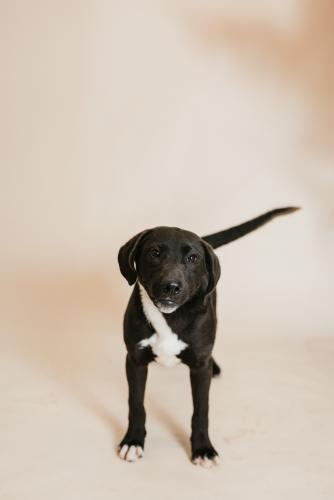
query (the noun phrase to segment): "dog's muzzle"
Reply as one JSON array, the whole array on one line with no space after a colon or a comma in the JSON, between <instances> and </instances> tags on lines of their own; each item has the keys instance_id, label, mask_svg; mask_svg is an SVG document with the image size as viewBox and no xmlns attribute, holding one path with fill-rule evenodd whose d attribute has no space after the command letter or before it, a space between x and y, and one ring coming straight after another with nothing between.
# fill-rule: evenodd
<instances>
[{"instance_id":1,"label":"dog's muzzle","mask_svg":"<svg viewBox=\"0 0 334 500\"><path fill-rule=\"evenodd\" d=\"M158 293L156 294L156 298L154 302L159 311L165 314L169 314L174 312L179 306L178 302L182 293L183 287L180 281L174 280L165 281L159 284Z\"/></svg>"},{"instance_id":2,"label":"dog's muzzle","mask_svg":"<svg viewBox=\"0 0 334 500\"><path fill-rule=\"evenodd\" d=\"M159 300L154 300L155 307L156 306L159 310L159 311L165 314L170 314L176 311L179 306L180 305L171 300L167 299L161 299Z\"/></svg>"}]
</instances>

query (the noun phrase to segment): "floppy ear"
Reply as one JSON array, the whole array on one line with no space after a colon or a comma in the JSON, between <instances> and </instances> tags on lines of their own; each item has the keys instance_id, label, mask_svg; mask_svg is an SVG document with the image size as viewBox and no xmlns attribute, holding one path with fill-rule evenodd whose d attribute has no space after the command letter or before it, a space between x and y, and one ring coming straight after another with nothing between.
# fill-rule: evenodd
<instances>
[{"instance_id":1,"label":"floppy ear","mask_svg":"<svg viewBox=\"0 0 334 500\"><path fill-rule=\"evenodd\" d=\"M135 260L138 249L141 242L143 238L150 230L146 230L139 233L132 238L124 245L120 249L118 255L118 261L121 273L126 279L130 286L134 284L137 278L137 272L135 266Z\"/></svg>"},{"instance_id":2,"label":"floppy ear","mask_svg":"<svg viewBox=\"0 0 334 500\"><path fill-rule=\"evenodd\" d=\"M214 291L215 288L220 277L221 271L219 260L212 247L212 246L203 240L202 239L202 243L205 251L205 255L206 265L209 277L208 286L206 291L206 295L207 295Z\"/></svg>"}]
</instances>

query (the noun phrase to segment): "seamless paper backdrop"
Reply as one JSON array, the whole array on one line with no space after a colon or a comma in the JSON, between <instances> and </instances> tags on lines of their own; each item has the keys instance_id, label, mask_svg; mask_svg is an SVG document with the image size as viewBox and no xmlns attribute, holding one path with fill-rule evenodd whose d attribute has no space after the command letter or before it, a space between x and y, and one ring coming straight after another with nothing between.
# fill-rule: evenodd
<instances>
[{"instance_id":1,"label":"seamless paper backdrop","mask_svg":"<svg viewBox=\"0 0 334 500\"><path fill-rule=\"evenodd\" d=\"M118 272L115 258L119 246L136 232L156 225L176 225L202 234L235 224L273 207L291 204L302 206L304 211L273 223L244 240L218 251L221 258L229 311L242 302L251 310L259 300L281 318L282 309L298 323L306 315L305 325L294 325L293 335L312 333L332 335L330 306L333 239L333 143L328 138L328 110L333 112L333 88L329 84L333 75L325 64L334 38L328 31L326 51L322 50L326 40L315 38L321 20L325 31L330 5L307 2L253 4L250 13L241 3L193 2L36 2L4 2L1 29L8 42L3 49L3 105L1 221L2 225L1 266L3 270L40 269L58 267L103 268L113 276L113 285L122 296L128 292Z\"/></svg>"}]
</instances>

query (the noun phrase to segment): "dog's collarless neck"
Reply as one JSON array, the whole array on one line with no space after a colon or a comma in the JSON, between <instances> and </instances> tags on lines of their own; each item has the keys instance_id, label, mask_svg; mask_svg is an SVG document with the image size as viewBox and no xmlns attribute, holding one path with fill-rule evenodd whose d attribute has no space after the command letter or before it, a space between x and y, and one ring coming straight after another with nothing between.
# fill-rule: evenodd
<instances>
[{"instance_id":1,"label":"dog's collarless neck","mask_svg":"<svg viewBox=\"0 0 334 500\"><path fill-rule=\"evenodd\" d=\"M156 357L157 362L166 366L173 366L181 362L178 356L188 345L179 338L177 334L173 332L163 315L153 303L142 285L138 282L140 297L144 314L147 320L151 325L155 332L151 337L143 339L139 343L140 348L148 347L150 346Z\"/></svg>"}]
</instances>

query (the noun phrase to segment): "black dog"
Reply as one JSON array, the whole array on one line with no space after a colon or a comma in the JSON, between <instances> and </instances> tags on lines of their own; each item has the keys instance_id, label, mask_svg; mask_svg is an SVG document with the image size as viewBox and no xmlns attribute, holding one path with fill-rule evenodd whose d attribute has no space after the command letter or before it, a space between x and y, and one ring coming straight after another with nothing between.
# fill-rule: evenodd
<instances>
[{"instance_id":1,"label":"black dog","mask_svg":"<svg viewBox=\"0 0 334 500\"><path fill-rule=\"evenodd\" d=\"M218 462L218 455L209 438L208 425L209 388L212 376L220 374L220 369L212 357L216 328L216 295L215 288L220 276L220 265L213 249L228 243L254 230L277 216L294 212L298 208L288 207L273 210L254 219L226 230L201 238L191 232L171 227L159 227L144 231L135 236L120 249L118 259L121 272L131 286L136 283L124 317L124 338L127 349L126 370L129 387L129 422L128 429L119 447L119 456L128 461L134 461L143 455L144 441L146 436L144 398L148 364L154 360L168 367L181 362L190 367L190 374L193 402L192 431L191 436L192 462L208 467Z\"/></svg>"}]
</instances>

